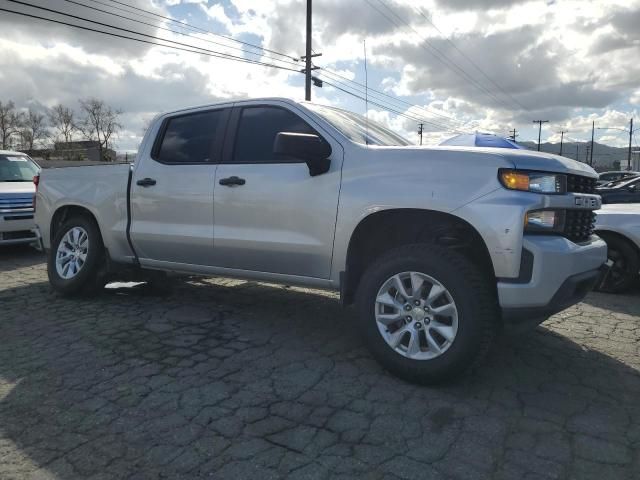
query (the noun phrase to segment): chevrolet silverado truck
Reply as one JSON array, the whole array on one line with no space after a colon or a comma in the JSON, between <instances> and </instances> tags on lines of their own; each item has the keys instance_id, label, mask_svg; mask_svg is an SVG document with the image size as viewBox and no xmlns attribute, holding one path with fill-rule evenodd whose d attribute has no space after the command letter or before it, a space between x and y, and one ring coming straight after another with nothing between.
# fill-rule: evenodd
<instances>
[{"instance_id":1,"label":"chevrolet silverado truck","mask_svg":"<svg viewBox=\"0 0 640 480\"><path fill-rule=\"evenodd\" d=\"M20 152L0 150L0 247L7 245L28 244L39 245L34 219L33 201L35 190L33 179L38 175L39 168L31 158Z\"/></svg>"},{"instance_id":2,"label":"chevrolet silverado truck","mask_svg":"<svg viewBox=\"0 0 640 480\"><path fill-rule=\"evenodd\" d=\"M145 134L134 164L77 167L45 170L39 178L35 218L48 256L48 274L52 287L66 296L94 290L127 270L231 277L338 291L344 305L355 304L359 331L375 358L394 374L411 381L429 383L450 379L478 363L502 326L539 323L580 300L593 288L607 253L605 243L593 234L595 213L602 201L593 193L598 175L589 166L558 156L521 150L465 147L418 147L381 125L341 109L282 99L264 99L224 103L159 114Z\"/></svg>"}]
</instances>

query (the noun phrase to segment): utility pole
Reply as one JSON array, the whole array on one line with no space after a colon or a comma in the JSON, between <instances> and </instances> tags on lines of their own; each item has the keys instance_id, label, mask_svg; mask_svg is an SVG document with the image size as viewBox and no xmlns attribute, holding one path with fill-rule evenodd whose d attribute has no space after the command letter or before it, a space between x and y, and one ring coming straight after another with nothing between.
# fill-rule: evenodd
<instances>
[{"instance_id":1,"label":"utility pole","mask_svg":"<svg viewBox=\"0 0 640 480\"><path fill-rule=\"evenodd\" d=\"M322 53L312 53L312 0L307 0L306 23L306 44L305 55L301 57L301 60L305 61L305 68L299 71L305 74L305 101L311 101L311 90L312 84L318 87L322 87L322 80L312 76L312 72L320 68L312 65L312 58L322 56Z\"/></svg>"},{"instance_id":2,"label":"utility pole","mask_svg":"<svg viewBox=\"0 0 640 480\"><path fill-rule=\"evenodd\" d=\"M579 146L576 142L576 161L579 161Z\"/></svg>"},{"instance_id":3,"label":"utility pole","mask_svg":"<svg viewBox=\"0 0 640 480\"><path fill-rule=\"evenodd\" d=\"M546 120L534 120L533 123L538 123L539 125L539 129L538 146L537 150L540 151L541 139L541 128L543 123L547 123L550 121Z\"/></svg>"},{"instance_id":4,"label":"utility pole","mask_svg":"<svg viewBox=\"0 0 640 480\"><path fill-rule=\"evenodd\" d=\"M514 128L511 135L508 137L514 142L516 142L517 132L515 128Z\"/></svg>"},{"instance_id":5,"label":"utility pole","mask_svg":"<svg viewBox=\"0 0 640 480\"><path fill-rule=\"evenodd\" d=\"M590 164L590 160L591 144L587 145L586 152L585 163Z\"/></svg>"},{"instance_id":6,"label":"utility pole","mask_svg":"<svg viewBox=\"0 0 640 480\"><path fill-rule=\"evenodd\" d=\"M423 123L419 123L418 128L418 132L420 139L420 145L424 144L423 143L423 128L424 124Z\"/></svg>"},{"instance_id":7,"label":"utility pole","mask_svg":"<svg viewBox=\"0 0 640 480\"><path fill-rule=\"evenodd\" d=\"M591 141L590 156L589 165L592 166L593 166L593 161L594 141L594 137L595 125L595 121L593 121L592 124L592 136Z\"/></svg>"},{"instance_id":8,"label":"utility pole","mask_svg":"<svg viewBox=\"0 0 640 480\"><path fill-rule=\"evenodd\" d=\"M633 118L630 119L629 137L628 158L628 163L627 170L630 171L631 169L631 165L632 145L633 125Z\"/></svg>"},{"instance_id":9,"label":"utility pole","mask_svg":"<svg viewBox=\"0 0 640 480\"><path fill-rule=\"evenodd\" d=\"M561 135L560 150L559 155L562 156L563 150L563 141L564 133L568 133L567 131L561 130Z\"/></svg>"},{"instance_id":10,"label":"utility pole","mask_svg":"<svg viewBox=\"0 0 640 480\"><path fill-rule=\"evenodd\" d=\"M305 101L311 101L311 83L312 81L311 77L312 72L311 68L312 54L312 0L307 0L306 23L306 44L305 67Z\"/></svg>"}]
</instances>

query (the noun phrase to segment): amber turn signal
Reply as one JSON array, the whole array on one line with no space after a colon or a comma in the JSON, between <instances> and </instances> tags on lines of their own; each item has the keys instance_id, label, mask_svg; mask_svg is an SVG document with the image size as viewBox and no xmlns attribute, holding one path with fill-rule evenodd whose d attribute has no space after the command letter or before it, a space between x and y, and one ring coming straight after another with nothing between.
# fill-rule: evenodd
<instances>
[{"instance_id":1,"label":"amber turn signal","mask_svg":"<svg viewBox=\"0 0 640 480\"><path fill-rule=\"evenodd\" d=\"M510 170L504 170L500 172L501 181L506 188L516 190L529 191L530 183L530 179L528 173L521 173L516 171Z\"/></svg>"}]
</instances>

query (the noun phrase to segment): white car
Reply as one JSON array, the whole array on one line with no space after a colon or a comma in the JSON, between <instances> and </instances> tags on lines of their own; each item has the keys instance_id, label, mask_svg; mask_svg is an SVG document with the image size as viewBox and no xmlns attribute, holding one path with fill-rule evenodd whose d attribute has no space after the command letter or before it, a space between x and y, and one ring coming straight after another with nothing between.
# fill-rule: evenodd
<instances>
[{"instance_id":1,"label":"white car","mask_svg":"<svg viewBox=\"0 0 640 480\"><path fill-rule=\"evenodd\" d=\"M640 271L640 204L606 204L597 212L596 231L599 236L606 241L608 248L608 255L607 268L600 281L597 289L605 292L616 293L627 290L636 280Z\"/></svg>"},{"instance_id":2,"label":"white car","mask_svg":"<svg viewBox=\"0 0 640 480\"><path fill-rule=\"evenodd\" d=\"M612 182L635 176L639 176L640 172L632 171L609 171L600 173L597 183L598 186L602 186Z\"/></svg>"},{"instance_id":3,"label":"white car","mask_svg":"<svg viewBox=\"0 0 640 480\"><path fill-rule=\"evenodd\" d=\"M39 172L39 167L31 158L20 152L0 150L0 246L19 244L40 243L34 220L34 209L33 202L35 191L34 178Z\"/></svg>"}]
</instances>

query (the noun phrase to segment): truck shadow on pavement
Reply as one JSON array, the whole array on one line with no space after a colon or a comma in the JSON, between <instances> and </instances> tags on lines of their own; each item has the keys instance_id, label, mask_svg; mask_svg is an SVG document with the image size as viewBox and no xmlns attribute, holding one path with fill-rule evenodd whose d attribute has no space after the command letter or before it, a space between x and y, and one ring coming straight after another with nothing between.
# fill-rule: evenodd
<instances>
[{"instance_id":1,"label":"truck shadow on pavement","mask_svg":"<svg viewBox=\"0 0 640 480\"><path fill-rule=\"evenodd\" d=\"M16 245L12 246L8 246L0 247L0 273L7 272L15 269L15 265L19 264L26 267L40 264L46 261L44 253L39 252L29 245Z\"/></svg>"},{"instance_id":2,"label":"truck shadow on pavement","mask_svg":"<svg viewBox=\"0 0 640 480\"><path fill-rule=\"evenodd\" d=\"M353 320L354 310L343 310L332 294L222 279L184 282L167 298L146 295L142 288L108 290L95 298L65 299L55 296L39 282L0 292L0 339L0 478L276 478L285 476L305 478L472 478L523 478L528 475L557 478L633 478L640 467L640 425L638 357L638 329L622 320L612 326L603 325L595 309L579 306L527 336L501 340L481 369L452 384L429 388L407 384L385 373L367 353ZM617 341L625 324L631 345Z\"/></svg>"}]
</instances>

